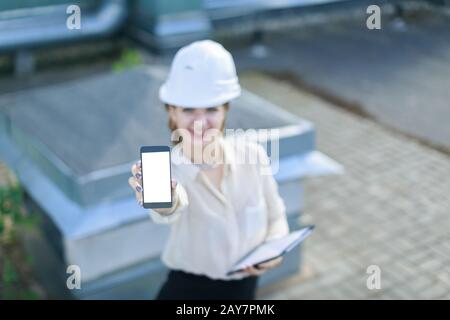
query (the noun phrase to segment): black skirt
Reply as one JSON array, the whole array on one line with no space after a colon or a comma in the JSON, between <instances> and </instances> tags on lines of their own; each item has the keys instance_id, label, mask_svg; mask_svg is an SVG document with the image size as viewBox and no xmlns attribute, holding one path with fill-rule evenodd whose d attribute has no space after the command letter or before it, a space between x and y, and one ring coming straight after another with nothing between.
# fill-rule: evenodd
<instances>
[{"instance_id":1,"label":"black skirt","mask_svg":"<svg viewBox=\"0 0 450 320\"><path fill-rule=\"evenodd\" d=\"M237 280L217 280L201 275L197 275L177 270L171 270L165 282L162 286L157 296L156 300L245 300L251 300L255 299L258 277L256 276L250 276Z\"/></svg>"}]
</instances>

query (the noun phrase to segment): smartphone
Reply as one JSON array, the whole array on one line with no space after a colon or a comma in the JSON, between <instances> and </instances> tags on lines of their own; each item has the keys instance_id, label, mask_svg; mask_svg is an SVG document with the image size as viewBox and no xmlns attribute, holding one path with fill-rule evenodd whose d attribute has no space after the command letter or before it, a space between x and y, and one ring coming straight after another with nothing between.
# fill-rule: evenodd
<instances>
[{"instance_id":1,"label":"smartphone","mask_svg":"<svg viewBox=\"0 0 450 320\"><path fill-rule=\"evenodd\" d=\"M142 146L140 149L141 167L142 173L142 190L143 204L144 208L168 208L172 207L171 176L171 167L170 146Z\"/></svg>"}]
</instances>

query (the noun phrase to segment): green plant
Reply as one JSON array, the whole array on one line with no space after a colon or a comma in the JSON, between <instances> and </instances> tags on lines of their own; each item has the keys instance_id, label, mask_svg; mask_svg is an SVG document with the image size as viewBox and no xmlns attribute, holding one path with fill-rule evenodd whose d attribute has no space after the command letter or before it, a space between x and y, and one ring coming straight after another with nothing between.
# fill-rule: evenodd
<instances>
[{"instance_id":1,"label":"green plant","mask_svg":"<svg viewBox=\"0 0 450 320\"><path fill-rule=\"evenodd\" d=\"M131 68L135 66L140 65L144 62L143 61L141 54L135 49L125 48L127 49L122 50L122 52L118 60L114 63L112 67L113 71L118 72L122 71L126 69Z\"/></svg>"},{"instance_id":2,"label":"green plant","mask_svg":"<svg viewBox=\"0 0 450 320\"><path fill-rule=\"evenodd\" d=\"M20 236L21 231L33 231L40 220L34 215L28 215L25 210L23 204L22 189L17 185L8 188L4 187L0 187L0 299L38 299L41 295L33 289L34 282L30 265L31 260L24 250Z\"/></svg>"}]
</instances>

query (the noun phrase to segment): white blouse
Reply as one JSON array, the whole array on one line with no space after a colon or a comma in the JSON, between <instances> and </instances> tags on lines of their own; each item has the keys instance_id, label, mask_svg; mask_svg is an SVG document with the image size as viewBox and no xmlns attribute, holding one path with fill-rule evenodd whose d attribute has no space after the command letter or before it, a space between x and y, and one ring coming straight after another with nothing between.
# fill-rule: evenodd
<instances>
[{"instance_id":1,"label":"white blouse","mask_svg":"<svg viewBox=\"0 0 450 320\"><path fill-rule=\"evenodd\" d=\"M269 168L268 157L264 148L256 143L235 143L235 139L222 138L221 142L223 146L225 163L220 191L215 187L201 170L183 155L180 144L172 148L172 178L178 182L174 196L177 204L174 211L166 216L149 209L149 215L155 223L170 224L171 229L169 238L161 257L163 262L168 268L206 276L215 279L239 279L248 275L241 273L228 276L226 274L236 261L264 241L287 235L289 231L284 203L278 192L278 186L272 174L262 174L263 170ZM261 158L256 164L243 164L236 160L250 152Z\"/></svg>"}]
</instances>

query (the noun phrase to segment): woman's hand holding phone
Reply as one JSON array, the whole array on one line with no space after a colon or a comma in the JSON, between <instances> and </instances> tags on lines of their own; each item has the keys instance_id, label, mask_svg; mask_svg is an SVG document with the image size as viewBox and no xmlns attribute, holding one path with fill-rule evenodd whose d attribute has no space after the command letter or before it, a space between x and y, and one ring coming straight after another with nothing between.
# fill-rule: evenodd
<instances>
[{"instance_id":1,"label":"woman's hand holding phone","mask_svg":"<svg viewBox=\"0 0 450 320\"><path fill-rule=\"evenodd\" d=\"M141 161L139 161L133 165L131 169L132 176L128 179L128 183L135 192L136 200L139 205L143 207L142 184L142 174ZM177 180L171 180L171 185L172 197L174 200L172 208L157 208L151 209L162 215L166 215L171 213L176 207L178 203L178 198L176 195L175 191L177 184Z\"/></svg>"}]
</instances>

